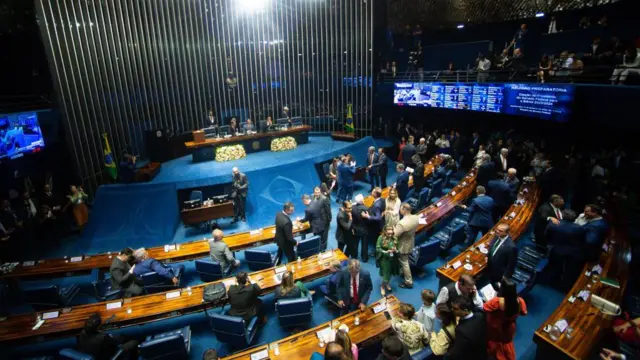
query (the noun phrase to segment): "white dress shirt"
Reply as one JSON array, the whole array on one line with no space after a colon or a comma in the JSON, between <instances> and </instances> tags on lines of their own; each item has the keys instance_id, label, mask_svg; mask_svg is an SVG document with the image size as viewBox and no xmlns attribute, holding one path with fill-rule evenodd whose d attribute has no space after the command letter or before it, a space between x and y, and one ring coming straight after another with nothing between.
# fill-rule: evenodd
<instances>
[{"instance_id":1,"label":"white dress shirt","mask_svg":"<svg viewBox=\"0 0 640 360\"><path fill-rule=\"evenodd\" d=\"M502 155L500 155L500 157L502 165L503 170L508 170L507 163L507 158L506 158Z\"/></svg>"},{"instance_id":2,"label":"white dress shirt","mask_svg":"<svg viewBox=\"0 0 640 360\"><path fill-rule=\"evenodd\" d=\"M490 60L485 58L484 60L479 60L477 70L480 71L487 71L489 70L491 65L491 61Z\"/></svg>"},{"instance_id":3,"label":"white dress shirt","mask_svg":"<svg viewBox=\"0 0 640 360\"><path fill-rule=\"evenodd\" d=\"M445 303L449 300L449 292L447 288L448 287L443 287L440 291L438 295L436 300L436 304L440 304ZM476 307L481 308L483 307L483 302L480 296L478 291L474 287L475 293L475 294L473 298L473 302ZM458 295L463 295L462 291L459 289L459 285L456 281L455 288L455 289Z\"/></svg>"},{"instance_id":4,"label":"white dress shirt","mask_svg":"<svg viewBox=\"0 0 640 360\"><path fill-rule=\"evenodd\" d=\"M554 213L557 217L558 220L562 220L563 218L562 214L562 210L555 207L556 206L551 205L551 207ZM547 220L548 221L552 218L550 217L548 217Z\"/></svg>"},{"instance_id":5,"label":"white dress shirt","mask_svg":"<svg viewBox=\"0 0 640 360\"><path fill-rule=\"evenodd\" d=\"M556 20L551 20L550 25L549 23L548 33L557 33L556 22Z\"/></svg>"},{"instance_id":6,"label":"white dress shirt","mask_svg":"<svg viewBox=\"0 0 640 360\"><path fill-rule=\"evenodd\" d=\"M502 238L498 238L498 242L493 251L492 256L495 256L496 253L503 244L507 238L509 236L506 236Z\"/></svg>"},{"instance_id":7,"label":"white dress shirt","mask_svg":"<svg viewBox=\"0 0 640 360\"><path fill-rule=\"evenodd\" d=\"M353 298L354 296L353 279L353 275L351 275L350 278L350 297ZM357 287L358 287L359 290L359 272L355 277ZM361 300L360 298L359 300Z\"/></svg>"}]
</instances>

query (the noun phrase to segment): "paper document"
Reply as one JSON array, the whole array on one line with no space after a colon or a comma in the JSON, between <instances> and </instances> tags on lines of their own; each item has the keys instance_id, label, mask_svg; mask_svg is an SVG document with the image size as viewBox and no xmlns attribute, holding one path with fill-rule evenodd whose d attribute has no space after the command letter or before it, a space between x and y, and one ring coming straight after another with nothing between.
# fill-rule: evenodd
<instances>
[{"instance_id":1,"label":"paper document","mask_svg":"<svg viewBox=\"0 0 640 360\"><path fill-rule=\"evenodd\" d=\"M484 286L480 291L483 296L487 301L490 300L496 296L496 292L493 288L491 284L487 284L489 285Z\"/></svg>"}]
</instances>

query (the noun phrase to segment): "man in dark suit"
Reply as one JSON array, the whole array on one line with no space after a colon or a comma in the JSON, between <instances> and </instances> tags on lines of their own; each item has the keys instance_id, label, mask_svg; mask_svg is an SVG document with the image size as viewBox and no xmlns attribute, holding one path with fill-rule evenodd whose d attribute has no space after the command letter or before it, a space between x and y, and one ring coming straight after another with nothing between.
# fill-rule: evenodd
<instances>
[{"instance_id":1,"label":"man in dark suit","mask_svg":"<svg viewBox=\"0 0 640 360\"><path fill-rule=\"evenodd\" d=\"M581 272L586 257L584 252L585 248L585 229L579 225L574 223L577 216L573 210L569 209L562 210L562 220L557 224L550 222L547 227L546 232L548 243L553 246L550 256L549 269L549 273L553 275L551 280L563 288L569 284L573 284Z\"/></svg>"},{"instance_id":2,"label":"man in dark suit","mask_svg":"<svg viewBox=\"0 0 640 360\"><path fill-rule=\"evenodd\" d=\"M368 220L364 217L368 209L364 204L364 198L362 194L358 194L355 198L356 204L352 207L353 223L353 227L354 239L352 252L350 252L352 258L357 258L358 248L358 244L360 244L361 250L361 260L364 262L368 262L368 245L367 241L368 237Z\"/></svg>"},{"instance_id":3,"label":"man in dark suit","mask_svg":"<svg viewBox=\"0 0 640 360\"><path fill-rule=\"evenodd\" d=\"M353 193L353 188L354 184L353 180L353 176L355 172L355 163L349 154L342 157L337 169L338 181L338 186L337 201L341 202L345 200L351 200Z\"/></svg>"},{"instance_id":4,"label":"man in dark suit","mask_svg":"<svg viewBox=\"0 0 640 360\"><path fill-rule=\"evenodd\" d=\"M414 140L413 136L409 136L407 142L403 148L402 151L402 157L405 167L413 167L414 165L412 159L413 155L417 154L416 153L416 149L414 145L413 144Z\"/></svg>"},{"instance_id":5,"label":"man in dark suit","mask_svg":"<svg viewBox=\"0 0 640 360\"><path fill-rule=\"evenodd\" d=\"M515 198L517 192L520 186L520 181L517 176L517 170L514 168L509 168L506 175L505 174L504 180L509 186L511 190L513 198L514 197Z\"/></svg>"},{"instance_id":6,"label":"man in dark suit","mask_svg":"<svg viewBox=\"0 0 640 360\"><path fill-rule=\"evenodd\" d=\"M552 195L549 199L549 201L542 204L537 211L537 220L534 229L535 241L538 245L545 246L547 243L545 232L547 225L551 222L555 224L559 224L559 221L562 220L562 210L564 206L564 201L562 197L558 195Z\"/></svg>"},{"instance_id":7,"label":"man in dark suit","mask_svg":"<svg viewBox=\"0 0 640 360\"><path fill-rule=\"evenodd\" d=\"M121 348L124 353L120 358L136 358L138 342L134 340L126 341L120 335L112 334L107 334L100 331L100 326L103 324L99 313L94 313L85 321L85 325L83 330L77 338L77 344L76 349L80 352L91 356L97 360L107 360L112 358Z\"/></svg>"},{"instance_id":8,"label":"man in dark suit","mask_svg":"<svg viewBox=\"0 0 640 360\"><path fill-rule=\"evenodd\" d=\"M462 296L455 299L452 304L452 309L454 314L459 320L458 324L455 331L455 340L445 356L446 360L466 360L470 359L479 360L487 360L487 353L486 318L483 312L473 312L474 308L474 304L467 298Z\"/></svg>"},{"instance_id":9,"label":"man in dark suit","mask_svg":"<svg viewBox=\"0 0 640 360\"><path fill-rule=\"evenodd\" d=\"M386 181L388 173L388 158L385 153L383 148L381 146L378 151L378 162L374 165L378 170L380 181L380 185L383 189L387 187L387 183Z\"/></svg>"},{"instance_id":10,"label":"man in dark suit","mask_svg":"<svg viewBox=\"0 0 640 360\"><path fill-rule=\"evenodd\" d=\"M228 301L231 307L227 313L232 316L242 317L245 321L249 321L252 317L256 316L260 319L262 324L266 323L266 318L263 313L262 302L259 298L261 291L262 290L258 284L251 284L248 280L248 274L245 272L239 272L236 276L237 284L229 286L227 293L228 297Z\"/></svg>"},{"instance_id":11,"label":"man in dark suit","mask_svg":"<svg viewBox=\"0 0 640 360\"><path fill-rule=\"evenodd\" d=\"M276 232L274 237L275 241L278 246L278 253L277 255L281 263L283 258L282 255L286 255L288 262L294 261L295 257L294 252L294 248L297 244L293 236L293 224L290 218L294 211L294 205L290 202L286 202L283 207L283 211L276 214L275 223L275 228Z\"/></svg>"},{"instance_id":12,"label":"man in dark suit","mask_svg":"<svg viewBox=\"0 0 640 360\"><path fill-rule=\"evenodd\" d=\"M326 250L327 246L328 234L332 217L331 204L330 193L325 183L322 183L320 187L315 187L314 189L313 202L320 202L322 205L325 227L321 237L321 251Z\"/></svg>"},{"instance_id":13,"label":"man in dark suit","mask_svg":"<svg viewBox=\"0 0 640 360\"><path fill-rule=\"evenodd\" d=\"M367 244L376 244L378 236L379 236L382 229L384 216L383 215L386 205L385 199L382 198L382 189L378 187L373 190L371 194L375 201L363 216L364 218L368 220L367 225L368 229L367 230L368 235Z\"/></svg>"},{"instance_id":14,"label":"man in dark suit","mask_svg":"<svg viewBox=\"0 0 640 360\"><path fill-rule=\"evenodd\" d=\"M427 160L427 153L428 147L426 141L427 140L423 137L424 138L420 138L419 143L416 147L416 153L421 159L424 164Z\"/></svg>"},{"instance_id":15,"label":"man in dark suit","mask_svg":"<svg viewBox=\"0 0 640 360\"><path fill-rule=\"evenodd\" d=\"M479 232L486 234L493 225L492 215L493 211L494 203L493 199L485 194L487 190L482 186L478 185L476 188L477 197L472 200L470 206L461 205L462 208L469 210L470 216L466 229L467 236L466 243L474 243Z\"/></svg>"},{"instance_id":16,"label":"man in dark suit","mask_svg":"<svg viewBox=\"0 0 640 360\"><path fill-rule=\"evenodd\" d=\"M477 177L476 177L478 185L487 186L489 181L496 178L496 170L495 163L491 162L491 158L489 154L484 154L482 158L483 162L478 168L477 173Z\"/></svg>"},{"instance_id":17,"label":"man in dark suit","mask_svg":"<svg viewBox=\"0 0 640 360\"><path fill-rule=\"evenodd\" d=\"M425 177L424 175L425 171L425 167L420 156L416 154L413 157L413 161L415 166L414 170L412 174L414 191L417 196L425 185Z\"/></svg>"},{"instance_id":18,"label":"man in dark suit","mask_svg":"<svg viewBox=\"0 0 640 360\"><path fill-rule=\"evenodd\" d=\"M344 201L337 215L337 225L335 234L339 249L344 252L346 246L346 256L352 255L354 238L353 220L352 211L352 205L350 201ZM357 257L357 250L356 253L354 257Z\"/></svg>"},{"instance_id":19,"label":"man in dark suit","mask_svg":"<svg viewBox=\"0 0 640 360\"><path fill-rule=\"evenodd\" d=\"M232 168L233 175L232 180L232 191L231 196L233 200L234 206L234 217L232 222L237 222L239 217L244 222L246 222L246 201L248 190L248 179L244 173L240 173L237 167Z\"/></svg>"},{"instance_id":20,"label":"man in dark suit","mask_svg":"<svg viewBox=\"0 0 640 360\"><path fill-rule=\"evenodd\" d=\"M498 176L503 177L505 176L511 164L509 160L509 150L506 148L502 148L499 153L494 159L495 167L497 171Z\"/></svg>"},{"instance_id":21,"label":"man in dark suit","mask_svg":"<svg viewBox=\"0 0 640 360\"><path fill-rule=\"evenodd\" d=\"M500 218L504 215L511 205L515 199L515 197L512 193L511 189L507 183L503 180L491 180L488 184L489 193L494 202L492 217L494 222L498 222Z\"/></svg>"},{"instance_id":22,"label":"man in dark suit","mask_svg":"<svg viewBox=\"0 0 640 360\"><path fill-rule=\"evenodd\" d=\"M474 132L472 135L471 146L469 146L475 150L474 152L477 152L481 144L479 132Z\"/></svg>"},{"instance_id":23,"label":"man in dark suit","mask_svg":"<svg viewBox=\"0 0 640 360\"><path fill-rule=\"evenodd\" d=\"M378 163L379 157L375 150L375 147L371 146L368 150L367 159L367 170L369 174L369 180L371 187L370 191L380 184L380 180L378 172L378 167L373 165Z\"/></svg>"},{"instance_id":24,"label":"man in dark suit","mask_svg":"<svg viewBox=\"0 0 640 360\"><path fill-rule=\"evenodd\" d=\"M561 170L556 168L552 166L552 160L545 160L543 163L543 168L542 172L538 178L538 183L540 184L541 196L542 199L548 199L552 194L557 194L561 196L566 193L566 180Z\"/></svg>"},{"instance_id":25,"label":"man in dark suit","mask_svg":"<svg viewBox=\"0 0 640 360\"><path fill-rule=\"evenodd\" d=\"M489 280L496 292L503 277L509 279L513 274L517 260L517 248L509 235L509 224L501 223L496 228L496 237L490 244L488 250L488 260Z\"/></svg>"},{"instance_id":26,"label":"man in dark suit","mask_svg":"<svg viewBox=\"0 0 640 360\"><path fill-rule=\"evenodd\" d=\"M585 252L587 257L587 261L593 261L597 260L609 228L608 224L606 222L602 217L602 209L600 206L593 204L589 204L584 207L584 212L576 222L582 225L585 230L585 241L586 247Z\"/></svg>"},{"instance_id":27,"label":"man in dark suit","mask_svg":"<svg viewBox=\"0 0 640 360\"><path fill-rule=\"evenodd\" d=\"M398 193L398 196L401 201L404 201L409 190L409 173L405 169L405 165L401 164L397 164L396 170L398 174L395 185L396 189Z\"/></svg>"},{"instance_id":28,"label":"man in dark suit","mask_svg":"<svg viewBox=\"0 0 640 360\"><path fill-rule=\"evenodd\" d=\"M306 206L304 219L303 218L298 221L303 222L309 222L311 227L311 232L315 235L319 235L322 240L325 229L325 212L324 205L322 201L312 201L311 196L305 193L302 197L302 203Z\"/></svg>"},{"instance_id":29,"label":"man in dark suit","mask_svg":"<svg viewBox=\"0 0 640 360\"><path fill-rule=\"evenodd\" d=\"M337 296L338 304L342 309L342 313L348 313L358 308L363 312L366 307L373 288L370 274L365 270L361 269L360 262L356 259L350 259L347 271L343 270L338 282Z\"/></svg>"},{"instance_id":30,"label":"man in dark suit","mask_svg":"<svg viewBox=\"0 0 640 360\"><path fill-rule=\"evenodd\" d=\"M123 289L124 293L124 297L129 297L142 295L144 292L143 284L139 283L134 274L135 264L134 251L130 248L125 248L115 257L110 267L110 271L112 287L114 289Z\"/></svg>"}]
</instances>

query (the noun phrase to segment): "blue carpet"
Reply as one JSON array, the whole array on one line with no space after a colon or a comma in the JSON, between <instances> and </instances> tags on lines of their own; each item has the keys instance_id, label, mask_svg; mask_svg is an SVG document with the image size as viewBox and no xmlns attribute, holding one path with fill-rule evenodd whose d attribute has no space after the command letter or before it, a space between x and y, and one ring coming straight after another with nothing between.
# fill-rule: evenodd
<instances>
[{"instance_id":1,"label":"blue carpet","mask_svg":"<svg viewBox=\"0 0 640 360\"><path fill-rule=\"evenodd\" d=\"M219 177L223 181L227 181L231 167L236 165L247 173L252 184L254 200L261 204L250 211L256 211L264 204L268 207L273 207L272 203L277 200L284 200L283 195L270 193L273 199L263 196L263 186L268 186L277 176L294 177L295 181L301 183L301 189L286 192L298 202L295 216L302 215L304 207L299 204L299 194L310 191L319 181L316 174L309 169L317 161L345 152L347 148L358 157L364 157L368 146L373 143L373 139L366 139L354 144L333 143L325 138L315 138L311 143L316 154L306 154L313 159L308 165L302 164L302 155L297 152L287 154L279 159L283 164L273 161L272 155L284 155L268 153L269 164L279 164L264 171L260 168L266 160L260 153L251 155L247 158L239 161L246 162L243 166L238 163L220 164L214 162L189 166L228 166ZM533 333L555 309L563 298L563 294L556 290L545 285L537 284L525 299L528 306L529 316L519 318L515 342L518 359L532 360L535 355L535 346L532 341ZM127 336L141 337L191 324L193 332L192 338L191 359L200 359L203 352L209 348L217 348L224 356L232 351L217 341L210 328L206 317L203 312L115 331ZM434 271L448 260L458 254L462 249L454 248L447 255L424 267L425 275L414 279L414 290L399 289L400 277L392 280L395 295L402 301L413 304L417 309L420 305L420 290L429 288L437 292L438 282ZM5 349L10 358L55 354L60 348L74 346L74 339L69 338L28 346L22 346ZM264 296L264 303L268 310L268 323L259 333L256 343L268 343L292 334L279 326L277 316L273 310L274 300L273 295ZM271 224L275 210L260 211L264 218L250 215L248 224L242 223L230 224L226 221L221 222L221 227L228 233L236 232ZM313 322L309 326L315 326L335 318L338 312L317 295L314 304ZM171 239L167 241L182 242L201 238L207 234L196 229L186 228L180 225ZM374 288L370 301L375 301L381 298L379 290L381 281L372 258L368 263L363 264L363 268L371 272ZM193 262L185 262L186 270L183 280L183 286L198 284L200 280L195 272ZM58 284L79 283L88 284L89 277L73 277L54 280ZM82 241L68 240L65 247L66 251L73 251L85 247ZM330 248L336 247L335 234L336 222L332 221L328 243ZM356 183L355 193L368 193L369 185L364 183ZM323 150L322 156L319 149L315 147L315 139L330 148L331 154ZM95 301L89 295L78 297L77 304ZM518 244L519 248L531 242L527 233ZM155 240L146 239L148 246L163 244ZM267 245L262 249L275 251L275 245ZM239 260L244 261L243 251L235 254ZM388 183L395 181L395 174L389 174ZM322 279L309 284L311 288L320 284ZM334 217L338 210L338 205L333 202ZM297 158L293 161L286 161L293 153ZM243 263L239 269L248 271L247 266ZM85 285L83 292L90 293ZM358 158L360 164L365 160ZM34 285L41 282L30 282Z\"/></svg>"}]
</instances>

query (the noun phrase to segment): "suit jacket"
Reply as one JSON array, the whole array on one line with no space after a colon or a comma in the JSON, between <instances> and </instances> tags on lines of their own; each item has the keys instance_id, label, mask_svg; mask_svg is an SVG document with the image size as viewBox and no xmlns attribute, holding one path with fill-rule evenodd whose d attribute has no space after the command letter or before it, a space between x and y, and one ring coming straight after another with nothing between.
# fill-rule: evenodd
<instances>
[{"instance_id":1,"label":"suit jacket","mask_svg":"<svg viewBox=\"0 0 640 360\"><path fill-rule=\"evenodd\" d=\"M326 209L321 201L312 201L309 205L305 210L305 215L301 222L309 221L310 223L312 233L318 234L325 230L326 224L325 213Z\"/></svg>"},{"instance_id":2,"label":"suit jacket","mask_svg":"<svg viewBox=\"0 0 640 360\"><path fill-rule=\"evenodd\" d=\"M231 306L230 310L228 312L230 316L236 316L241 317L246 320L248 320L257 315L258 311L258 298L262 289L256 284L248 284L243 286L237 285L231 285L227 293L228 295L228 301Z\"/></svg>"},{"instance_id":3,"label":"suit jacket","mask_svg":"<svg viewBox=\"0 0 640 360\"><path fill-rule=\"evenodd\" d=\"M377 174L379 169L376 165L377 164L379 160L379 156L378 154L374 152L373 157L373 161L371 161L371 156L368 152L366 156L367 160L366 166L372 166L369 170L370 174Z\"/></svg>"},{"instance_id":4,"label":"suit jacket","mask_svg":"<svg viewBox=\"0 0 640 360\"><path fill-rule=\"evenodd\" d=\"M383 153L383 154L378 157L378 162L374 165L378 170L378 172L382 175L386 175L388 172L388 159L387 155Z\"/></svg>"},{"instance_id":5,"label":"suit jacket","mask_svg":"<svg viewBox=\"0 0 640 360\"><path fill-rule=\"evenodd\" d=\"M384 218L383 214L386 207L386 202L384 198L379 198L374 201L372 205L367 212L369 213L368 226L369 230L368 231L369 234L378 234L382 231L383 218Z\"/></svg>"},{"instance_id":6,"label":"suit jacket","mask_svg":"<svg viewBox=\"0 0 640 360\"><path fill-rule=\"evenodd\" d=\"M137 285L142 286L142 283L139 284L134 274L129 273L131 266L127 263L115 257L110 267L110 271L112 287L114 289L124 289L126 292L126 289L133 285Z\"/></svg>"},{"instance_id":7,"label":"suit jacket","mask_svg":"<svg viewBox=\"0 0 640 360\"><path fill-rule=\"evenodd\" d=\"M499 154L494 157L494 159L495 167L498 172L506 173L509 168L511 165L510 158L508 155L506 159L506 169L502 164L501 155Z\"/></svg>"},{"instance_id":8,"label":"suit jacket","mask_svg":"<svg viewBox=\"0 0 640 360\"><path fill-rule=\"evenodd\" d=\"M344 186L353 186L353 175L355 172L355 166L350 166L349 164L339 163L337 169L338 183Z\"/></svg>"},{"instance_id":9,"label":"suit jacket","mask_svg":"<svg viewBox=\"0 0 640 360\"><path fill-rule=\"evenodd\" d=\"M490 196L485 195L483 196L478 196L471 201L471 204L468 208L470 215L469 225L474 226L489 228L493 227L493 222L492 213L494 205L494 201Z\"/></svg>"},{"instance_id":10,"label":"suit jacket","mask_svg":"<svg viewBox=\"0 0 640 360\"><path fill-rule=\"evenodd\" d=\"M460 320L455 332L455 340L445 356L445 360L466 360L470 359L479 360L483 360L487 359L486 315L482 312L476 312L472 318L468 319L460 319Z\"/></svg>"},{"instance_id":11,"label":"suit jacket","mask_svg":"<svg viewBox=\"0 0 640 360\"><path fill-rule=\"evenodd\" d=\"M395 226L394 229L395 235L398 239L398 252L405 255L410 254L415 246L415 236L416 230L419 224L418 215L405 215Z\"/></svg>"},{"instance_id":12,"label":"suit jacket","mask_svg":"<svg viewBox=\"0 0 640 360\"><path fill-rule=\"evenodd\" d=\"M331 204L331 200L329 196L322 195L319 199L312 200L315 202L320 202L322 206L324 218L325 218L325 228L330 224L332 217Z\"/></svg>"},{"instance_id":13,"label":"suit jacket","mask_svg":"<svg viewBox=\"0 0 640 360\"><path fill-rule=\"evenodd\" d=\"M416 147L412 144L407 144L403 147L402 152L402 158L405 164L408 163L413 164L413 162L411 159L414 154L416 154Z\"/></svg>"},{"instance_id":14,"label":"suit jacket","mask_svg":"<svg viewBox=\"0 0 640 360\"><path fill-rule=\"evenodd\" d=\"M240 196L242 197L246 197L247 195L249 182L245 174L244 173L240 173L239 172L237 180L234 176L233 181L233 186L232 197Z\"/></svg>"},{"instance_id":15,"label":"suit jacket","mask_svg":"<svg viewBox=\"0 0 640 360\"><path fill-rule=\"evenodd\" d=\"M424 171L425 171L424 164L420 163L420 165L416 165L415 170L413 174L413 184L416 192L420 193L418 192L425 186L425 182Z\"/></svg>"},{"instance_id":16,"label":"suit jacket","mask_svg":"<svg viewBox=\"0 0 640 360\"><path fill-rule=\"evenodd\" d=\"M564 176L560 170L555 168L550 168L545 170L540 174L539 179L541 194L541 199L549 199L550 195L557 194L561 195L565 194L566 186L566 182Z\"/></svg>"},{"instance_id":17,"label":"suit jacket","mask_svg":"<svg viewBox=\"0 0 640 360\"><path fill-rule=\"evenodd\" d=\"M367 304L369 300L373 287L371 277L369 272L363 269L361 269L359 273L358 298L360 303ZM337 299L343 301L346 305L351 303L350 289L351 285L351 273L347 270L342 270L338 279L337 294Z\"/></svg>"},{"instance_id":18,"label":"suit jacket","mask_svg":"<svg viewBox=\"0 0 640 360\"><path fill-rule=\"evenodd\" d=\"M489 193L494 201L494 206L501 208L508 208L512 204L515 199L514 195L509 184L502 180L491 180L488 184Z\"/></svg>"},{"instance_id":19,"label":"suit jacket","mask_svg":"<svg viewBox=\"0 0 640 360\"><path fill-rule=\"evenodd\" d=\"M363 218L361 214L363 212L368 211L368 209L365 205L359 204L354 204L352 210L353 220L353 224L352 226L354 231L354 235L359 237L364 236L368 233L368 223L367 219Z\"/></svg>"},{"instance_id":20,"label":"suit jacket","mask_svg":"<svg viewBox=\"0 0 640 360\"><path fill-rule=\"evenodd\" d=\"M245 123L243 126L243 129L246 131L255 131L256 129L254 124L252 124L250 125Z\"/></svg>"},{"instance_id":21,"label":"suit jacket","mask_svg":"<svg viewBox=\"0 0 640 360\"><path fill-rule=\"evenodd\" d=\"M496 178L496 168L494 162L488 162L484 163L478 167L477 177L476 177L478 185L487 186L489 181Z\"/></svg>"},{"instance_id":22,"label":"suit jacket","mask_svg":"<svg viewBox=\"0 0 640 360\"><path fill-rule=\"evenodd\" d=\"M520 186L520 181L517 177L509 178L506 175L504 180L509 186L514 197L514 199L516 195Z\"/></svg>"},{"instance_id":23,"label":"suit jacket","mask_svg":"<svg viewBox=\"0 0 640 360\"><path fill-rule=\"evenodd\" d=\"M61 206L62 204L62 199L55 194L53 193L49 193L51 194L43 194L41 198L40 199L40 203L47 206L52 209L56 206Z\"/></svg>"},{"instance_id":24,"label":"suit jacket","mask_svg":"<svg viewBox=\"0 0 640 360\"><path fill-rule=\"evenodd\" d=\"M499 282L503 276L509 279L513 274L517 260L517 248L509 235L495 253L493 248L498 239L497 237L492 241L489 247L488 260L489 277L491 282Z\"/></svg>"},{"instance_id":25,"label":"suit jacket","mask_svg":"<svg viewBox=\"0 0 640 360\"><path fill-rule=\"evenodd\" d=\"M287 246L294 246L296 242L293 237L293 225L291 220L289 216L286 215L281 211L276 214L275 223L276 232L274 236L276 244L281 248L285 248Z\"/></svg>"},{"instance_id":26,"label":"suit jacket","mask_svg":"<svg viewBox=\"0 0 640 360\"><path fill-rule=\"evenodd\" d=\"M396 180L396 189L398 193L398 197L399 197L401 201L404 201L409 190L409 173L406 171L402 171L404 172L399 173Z\"/></svg>"},{"instance_id":27,"label":"suit jacket","mask_svg":"<svg viewBox=\"0 0 640 360\"><path fill-rule=\"evenodd\" d=\"M336 239L339 244L347 244L353 237L353 220L349 220L348 216L343 210L339 210L337 217L337 221L336 234L335 232Z\"/></svg>"},{"instance_id":28,"label":"suit jacket","mask_svg":"<svg viewBox=\"0 0 640 360\"><path fill-rule=\"evenodd\" d=\"M585 236L586 232L585 228L572 222L561 220L559 225L549 223L546 229L546 233L548 244L553 245L553 252L559 255L572 257L575 259L582 259L584 255Z\"/></svg>"},{"instance_id":29,"label":"suit jacket","mask_svg":"<svg viewBox=\"0 0 640 360\"><path fill-rule=\"evenodd\" d=\"M76 349L82 353L90 355L97 360L104 360L111 359L119 349L118 344L109 334L99 332L91 334L83 332L78 336Z\"/></svg>"},{"instance_id":30,"label":"suit jacket","mask_svg":"<svg viewBox=\"0 0 640 360\"><path fill-rule=\"evenodd\" d=\"M592 244L601 247L603 243L609 228L607 223L602 219L594 220L589 222L583 226L586 232L586 240L587 244Z\"/></svg>"},{"instance_id":31,"label":"suit jacket","mask_svg":"<svg viewBox=\"0 0 640 360\"><path fill-rule=\"evenodd\" d=\"M549 222L547 219L548 217L557 218L556 214L549 202L545 202L537 208L537 218L534 229L535 234L537 239L545 239L545 231Z\"/></svg>"}]
</instances>

